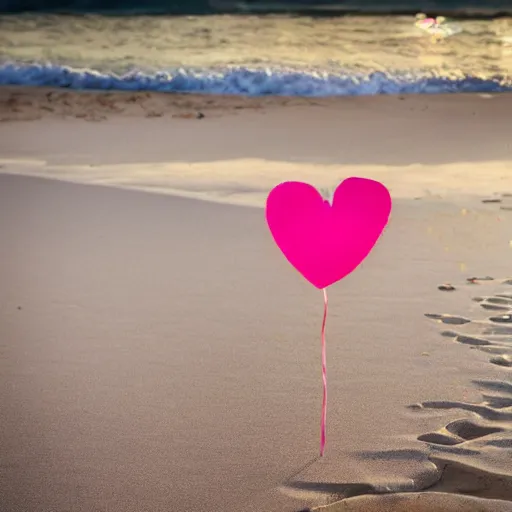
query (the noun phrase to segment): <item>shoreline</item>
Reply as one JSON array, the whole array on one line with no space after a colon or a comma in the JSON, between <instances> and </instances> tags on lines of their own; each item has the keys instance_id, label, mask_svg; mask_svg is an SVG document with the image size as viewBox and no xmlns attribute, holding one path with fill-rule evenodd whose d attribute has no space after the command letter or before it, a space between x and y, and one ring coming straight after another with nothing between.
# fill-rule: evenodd
<instances>
[{"instance_id":1,"label":"shoreline","mask_svg":"<svg viewBox=\"0 0 512 512\"><path fill-rule=\"evenodd\" d=\"M508 181L512 159L512 148L507 136L508 119L512 116L512 94L486 94L316 98L252 98L151 93L105 93L10 87L0 89L0 163L4 173L50 177L82 183L98 183L242 205L262 206L268 191L278 182L290 179L309 181L322 190L330 190L341 180L352 175L361 175L385 182L395 197L414 198L450 198L463 203L469 198L501 201L504 209L509 208L512 181Z\"/></svg>"}]
</instances>

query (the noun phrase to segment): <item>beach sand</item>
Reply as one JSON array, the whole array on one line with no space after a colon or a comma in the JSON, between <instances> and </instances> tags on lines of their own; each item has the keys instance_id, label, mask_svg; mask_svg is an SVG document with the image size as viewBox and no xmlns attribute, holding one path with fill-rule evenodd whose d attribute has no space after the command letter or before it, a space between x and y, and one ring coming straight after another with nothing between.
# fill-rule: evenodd
<instances>
[{"instance_id":1,"label":"beach sand","mask_svg":"<svg viewBox=\"0 0 512 512\"><path fill-rule=\"evenodd\" d=\"M339 98L335 99L231 98L124 93L98 93L0 88L0 341L0 492L3 512L126 512L159 511L290 512L321 506L321 511L512 511L512 324L507 316L512 308L512 145L509 134L512 95ZM269 188L286 179L306 180L327 191L350 174L379 179L389 187L395 203L390 224L374 251L356 272L330 288L327 333L329 400L326 457L318 459L321 393L320 348L323 297L288 265L268 234L262 207ZM437 289L448 282L455 290Z\"/></svg>"}]
</instances>

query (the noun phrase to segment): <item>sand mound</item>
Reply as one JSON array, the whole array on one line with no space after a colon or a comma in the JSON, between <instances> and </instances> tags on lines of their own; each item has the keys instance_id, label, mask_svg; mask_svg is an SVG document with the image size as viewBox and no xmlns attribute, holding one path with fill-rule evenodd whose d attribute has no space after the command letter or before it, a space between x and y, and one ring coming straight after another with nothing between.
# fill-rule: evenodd
<instances>
[{"instance_id":1,"label":"sand mound","mask_svg":"<svg viewBox=\"0 0 512 512\"><path fill-rule=\"evenodd\" d=\"M364 496L348 499L329 506L313 509L319 512L363 512L461 512L507 512L512 511L512 503L500 500L489 500L466 496L443 493L408 493L380 496Z\"/></svg>"}]
</instances>

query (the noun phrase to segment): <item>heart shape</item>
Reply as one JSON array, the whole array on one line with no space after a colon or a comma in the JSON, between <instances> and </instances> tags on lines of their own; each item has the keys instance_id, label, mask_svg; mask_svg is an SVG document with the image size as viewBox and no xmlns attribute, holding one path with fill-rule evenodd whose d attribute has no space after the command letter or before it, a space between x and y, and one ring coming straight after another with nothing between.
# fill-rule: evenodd
<instances>
[{"instance_id":1,"label":"heart shape","mask_svg":"<svg viewBox=\"0 0 512 512\"><path fill-rule=\"evenodd\" d=\"M391 197L386 187L379 182L363 178L353 177L341 182L334 193L332 205L310 184L299 182L285 182L278 185L270 192L266 204L266 219L274 240L289 262L315 287L322 289L340 280L356 269L372 250L388 221L391 210Z\"/></svg>"}]
</instances>

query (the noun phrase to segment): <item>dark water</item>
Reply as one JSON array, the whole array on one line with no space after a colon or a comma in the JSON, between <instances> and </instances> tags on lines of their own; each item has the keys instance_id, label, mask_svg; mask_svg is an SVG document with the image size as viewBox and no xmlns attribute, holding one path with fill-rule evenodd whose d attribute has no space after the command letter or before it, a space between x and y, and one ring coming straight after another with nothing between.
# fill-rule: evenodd
<instances>
[{"instance_id":1,"label":"dark water","mask_svg":"<svg viewBox=\"0 0 512 512\"><path fill-rule=\"evenodd\" d=\"M107 12L134 14L197 14L234 13L274 13L278 12L319 13L367 12L372 13L413 13L427 10L431 14L485 15L512 14L512 0L430 0L426 2L422 0L279 0L275 1L255 0L0 0L0 13L16 13L28 11L91 12Z\"/></svg>"}]
</instances>

